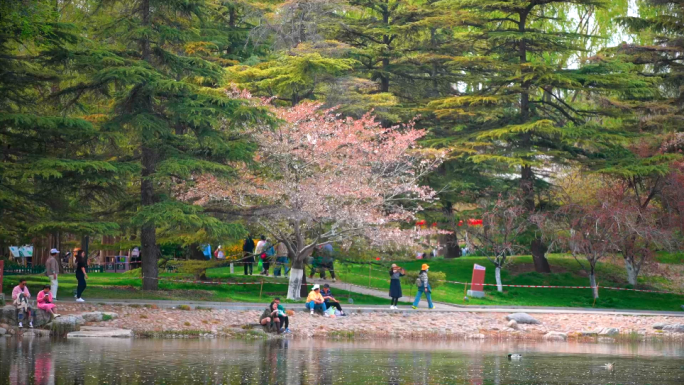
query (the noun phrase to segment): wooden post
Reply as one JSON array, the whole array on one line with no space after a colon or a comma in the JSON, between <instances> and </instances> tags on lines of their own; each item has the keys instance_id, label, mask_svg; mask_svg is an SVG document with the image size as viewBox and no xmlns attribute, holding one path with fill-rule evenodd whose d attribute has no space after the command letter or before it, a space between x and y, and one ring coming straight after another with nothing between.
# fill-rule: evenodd
<instances>
[{"instance_id":1,"label":"wooden post","mask_svg":"<svg viewBox=\"0 0 684 385\"><path fill-rule=\"evenodd\" d=\"M467 296L467 290L468 282L466 282L464 286L464 302L465 304L465 299Z\"/></svg>"},{"instance_id":2,"label":"wooden post","mask_svg":"<svg viewBox=\"0 0 684 385\"><path fill-rule=\"evenodd\" d=\"M234 274L234 263L231 262L230 265L230 274Z\"/></svg>"},{"instance_id":3,"label":"wooden post","mask_svg":"<svg viewBox=\"0 0 684 385\"><path fill-rule=\"evenodd\" d=\"M262 298L263 284L263 278L261 279L260 292L260 299Z\"/></svg>"}]
</instances>

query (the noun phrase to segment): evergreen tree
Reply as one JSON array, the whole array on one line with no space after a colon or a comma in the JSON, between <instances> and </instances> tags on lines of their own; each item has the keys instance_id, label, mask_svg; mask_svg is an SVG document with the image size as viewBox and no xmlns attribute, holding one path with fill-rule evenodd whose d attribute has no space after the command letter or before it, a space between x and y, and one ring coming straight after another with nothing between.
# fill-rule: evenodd
<instances>
[{"instance_id":1,"label":"evergreen tree","mask_svg":"<svg viewBox=\"0 0 684 385\"><path fill-rule=\"evenodd\" d=\"M34 0L19 2L0 2L0 145L2 149L0 167L0 242L5 245L27 242L34 236L63 231L78 234L98 233L110 234L119 230L117 224L107 219L100 219L97 212L101 205L120 191L118 180L126 172L110 159L98 126L87 120L63 114L63 107L55 96L63 79L61 75L66 69L67 57L81 57L91 55L91 51L79 47L83 42L73 24L60 22L54 2Z\"/></svg>"},{"instance_id":2,"label":"evergreen tree","mask_svg":"<svg viewBox=\"0 0 684 385\"><path fill-rule=\"evenodd\" d=\"M471 161L488 164L492 176L517 173L524 206L529 214L540 208L539 191L548 183L538 175L547 173L555 166L584 155L603 143L612 141L621 133L619 125L607 127L594 118L604 112L594 102L617 94L647 92L650 83L630 75L630 65L600 58L581 67L568 65L569 60L584 50L589 36L562 28L568 21L568 8L597 7L602 3L593 0L444 0L440 5L458 10L470 26L460 37L472 43L468 54L458 61L467 77L450 96L431 102L430 107L436 116L458 127L462 151ZM545 256L545 246L535 237L531 245L537 271L550 272Z\"/></svg>"},{"instance_id":3,"label":"evergreen tree","mask_svg":"<svg viewBox=\"0 0 684 385\"><path fill-rule=\"evenodd\" d=\"M235 170L227 164L232 161L248 160L254 147L240 133L244 124L258 120L271 120L265 110L247 105L244 101L231 97L220 87L225 76L220 61L212 62L203 57L209 52L202 50L199 55L188 54L193 48L211 46L199 32L205 27L204 21L219 17L208 0L147 0L125 1L108 0L102 2L99 11L114 18L94 31L116 56L87 83L77 85L64 91L95 90L107 95L113 91L114 107L103 126L109 131L127 137L130 154L120 160L138 162L141 171L135 185L139 186L140 208L131 223L140 228L142 250L143 290L152 290L158 288L158 233L170 234L188 244L215 239L237 239L246 233L241 225L221 222L195 206L177 201L175 197L183 186L192 182L192 174L202 172L210 172L222 175L235 175Z\"/></svg>"}]
</instances>

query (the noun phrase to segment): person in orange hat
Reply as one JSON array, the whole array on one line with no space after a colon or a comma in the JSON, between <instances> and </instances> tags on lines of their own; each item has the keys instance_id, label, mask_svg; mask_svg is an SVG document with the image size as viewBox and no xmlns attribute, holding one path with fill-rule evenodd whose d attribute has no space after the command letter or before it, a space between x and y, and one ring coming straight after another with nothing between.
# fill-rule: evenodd
<instances>
[{"instance_id":1,"label":"person in orange hat","mask_svg":"<svg viewBox=\"0 0 684 385\"><path fill-rule=\"evenodd\" d=\"M418 288L416 296L412 308L416 310L419 303L423 293L425 293L428 302L429 310L434 308L431 298L431 289L428 280L428 274L429 266L426 264L422 264L421 271L416 281Z\"/></svg>"}]
</instances>

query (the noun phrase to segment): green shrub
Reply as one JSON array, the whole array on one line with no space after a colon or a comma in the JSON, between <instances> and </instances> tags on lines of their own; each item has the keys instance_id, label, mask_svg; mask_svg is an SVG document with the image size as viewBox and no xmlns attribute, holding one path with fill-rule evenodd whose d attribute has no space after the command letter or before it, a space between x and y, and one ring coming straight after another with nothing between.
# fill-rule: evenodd
<instances>
[{"instance_id":1,"label":"green shrub","mask_svg":"<svg viewBox=\"0 0 684 385\"><path fill-rule=\"evenodd\" d=\"M446 273L440 272L432 272L428 271L428 281L430 286L433 290L439 287L444 284L444 280L446 280ZM416 280L419 274L419 271L407 271L405 275L402 279L405 285L416 285Z\"/></svg>"},{"instance_id":2,"label":"green shrub","mask_svg":"<svg viewBox=\"0 0 684 385\"><path fill-rule=\"evenodd\" d=\"M142 269L140 268L135 268L137 269L132 269L123 273L129 276L140 277L142 277Z\"/></svg>"},{"instance_id":3,"label":"green shrub","mask_svg":"<svg viewBox=\"0 0 684 385\"><path fill-rule=\"evenodd\" d=\"M207 261L195 260L173 260L167 262L166 266L174 268L178 272L182 274L189 274L198 280L206 280L206 270L210 268L218 268L229 264L229 262L223 261L217 261L211 260Z\"/></svg>"}]
</instances>

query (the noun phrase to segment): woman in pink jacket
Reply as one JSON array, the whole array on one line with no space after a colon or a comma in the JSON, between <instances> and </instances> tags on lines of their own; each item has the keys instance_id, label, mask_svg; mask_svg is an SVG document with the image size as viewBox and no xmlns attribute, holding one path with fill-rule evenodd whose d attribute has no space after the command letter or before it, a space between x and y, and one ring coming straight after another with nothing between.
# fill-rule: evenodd
<instances>
[{"instance_id":1,"label":"woman in pink jacket","mask_svg":"<svg viewBox=\"0 0 684 385\"><path fill-rule=\"evenodd\" d=\"M39 292L37 298L37 307L40 309L50 313L52 317L59 317L59 314L54 313L53 309L55 308L55 304L53 302L53 296L51 292L51 288L50 285L45 285L42 291Z\"/></svg>"}]
</instances>

